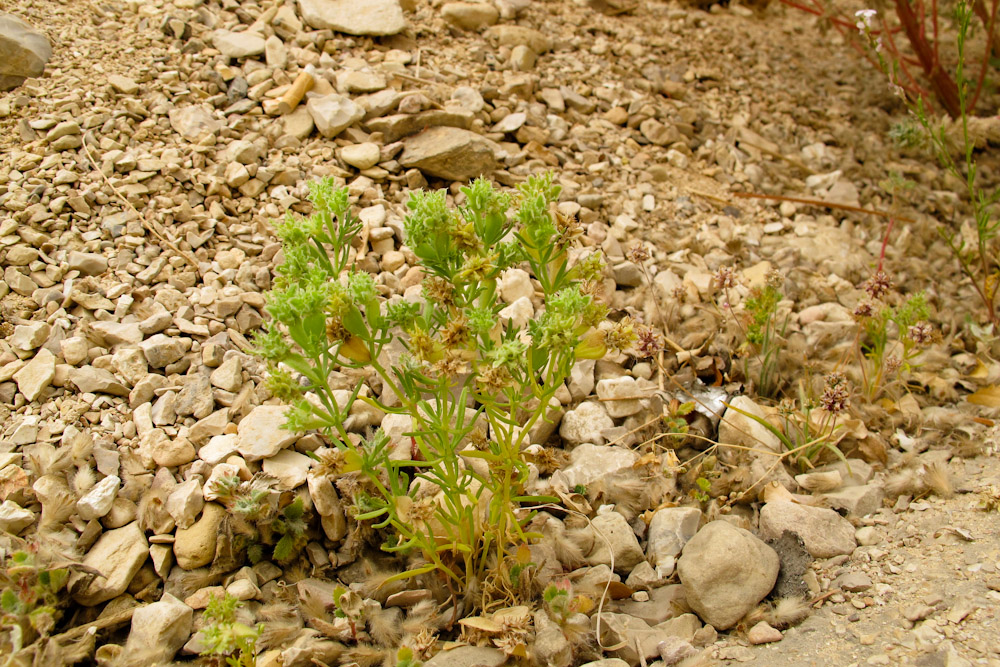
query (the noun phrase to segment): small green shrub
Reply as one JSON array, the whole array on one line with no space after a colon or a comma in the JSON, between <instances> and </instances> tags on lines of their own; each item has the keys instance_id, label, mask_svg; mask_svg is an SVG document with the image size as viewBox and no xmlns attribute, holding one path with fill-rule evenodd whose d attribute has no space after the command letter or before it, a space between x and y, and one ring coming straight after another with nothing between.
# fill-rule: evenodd
<instances>
[{"instance_id":1,"label":"small green shrub","mask_svg":"<svg viewBox=\"0 0 1000 667\"><path fill-rule=\"evenodd\" d=\"M203 614L208 624L199 632L205 648L201 655L223 657L229 667L254 667L256 663L256 643L263 630L263 624L251 627L236 620L236 611L243 605L241 601L227 593L221 598L212 595Z\"/></svg>"},{"instance_id":2,"label":"small green shrub","mask_svg":"<svg viewBox=\"0 0 1000 667\"><path fill-rule=\"evenodd\" d=\"M0 655L13 655L40 637L49 635L61 615L61 605L64 595L63 590L70 574L67 569L46 567L38 562L36 550L29 546L27 550L20 550L4 555L0 574Z\"/></svg>"},{"instance_id":3,"label":"small green shrub","mask_svg":"<svg viewBox=\"0 0 1000 667\"><path fill-rule=\"evenodd\" d=\"M524 496L528 468L521 455L533 426L548 418L549 403L578 359L603 357L607 350L628 348L646 330L627 318L615 325L606 324L606 308L596 298L604 263L596 252L572 262L570 251L580 231L574 221L553 214L560 189L550 175L532 177L513 194L499 191L483 179L461 189L466 201L456 209L448 208L444 191L411 193L405 225L405 238L424 274L422 299L384 298L372 276L353 265L351 245L361 226L351 212L346 188L337 191L329 180L311 185L312 216L288 219L277 228L285 256L266 307L273 319L257 343L261 355L270 362L272 392L293 405L286 427L296 430L318 429L336 449L323 457L324 468L334 477L352 476L353 519L386 531L385 551L422 554L425 563L400 574L400 578L436 571L464 590L504 561L509 548L532 537L523 530L531 515L520 505L555 499ZM527 267L540 287L542 306L523 328L499 317L498 281L503 270L517 266ZM355 401L362 401L384 412L409 416L413 427L395 444L380 430L361 440L344 425ZM375 376L383 388L381 398L362 395L360 379L346 398L335 396L330 373L354 369ZM392 356L386 350L399 345L405 352Z\"/></svg>"}]
</instances>

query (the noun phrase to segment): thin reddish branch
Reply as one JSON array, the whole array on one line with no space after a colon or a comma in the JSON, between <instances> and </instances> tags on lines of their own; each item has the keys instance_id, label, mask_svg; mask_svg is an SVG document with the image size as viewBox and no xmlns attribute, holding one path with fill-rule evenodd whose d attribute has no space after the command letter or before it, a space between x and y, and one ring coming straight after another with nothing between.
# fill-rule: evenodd
<instances>
[{"instance_id":1,"label":"thin reddish branch","mask_svg":"<svg viewBox=\"0 0 1000 667\"><path fill-rule=\"evenodd\" d=\"M998 12L998 8L1000 8L1000 0L993 0L992 7L992 11L988 24L984 21L987 31L987 40L974 93L969 101L967 109L970 111L974 110L984 84L986 71L989 63L989 59L994 42L996 23ZM980 0L976 3L978 7L982 4Z\"/></svg>"}]
</instances>

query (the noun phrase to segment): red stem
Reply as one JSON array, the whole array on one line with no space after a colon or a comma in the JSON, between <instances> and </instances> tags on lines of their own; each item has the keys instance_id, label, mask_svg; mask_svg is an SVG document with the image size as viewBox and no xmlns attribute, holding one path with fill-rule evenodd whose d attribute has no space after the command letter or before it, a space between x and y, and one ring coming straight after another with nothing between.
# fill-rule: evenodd
<instances>
[{"instance_id":1,"label":"red stem","mask_svg":"<svg viewBox=\"0 0 1000 667\"><path fill-rule=\"evenodd\" d=\"M974 109L978 100L984 84L985 75L988 65L994 42L994 37L998 8L1000 8L1000 0L993 0L992 7L992 12L987 27L987 41L986 43L975 90L968 104L968 110L970 111ZM981 2L976 2L977 6L981 6Z\"/></svg>"},{"instance_id":2,"label":"red stem","mask_svg":"<svg viewBox=\"0 0 1000 667\"><path fill-rule=\"evenodd\" d=\"M898 17L920 62L925 74L929 79L936 96L952 119L958 117L961 113L957 85L941 68L930 45L921 36L917 17L908 0L895 0L895 5Z\"/></svg>"},{"instance_id":3,"label":"red stem","mask_svg":"<svg viewBox=\"0 0 1000 667\"><path fill-rule=\"evenodd\" d=\"M882 272L885 258L888 241L895 222L894 218L890 217L887 226L885 234L882 242L878 266L878 270Z\"/></svg>"}]
</instances>

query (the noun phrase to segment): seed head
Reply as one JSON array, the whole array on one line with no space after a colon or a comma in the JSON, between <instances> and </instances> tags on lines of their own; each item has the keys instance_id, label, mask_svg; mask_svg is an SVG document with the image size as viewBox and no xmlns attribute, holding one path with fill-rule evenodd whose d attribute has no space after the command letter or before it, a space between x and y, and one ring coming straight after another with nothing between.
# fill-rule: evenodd
<instances>
[{"instance_id":1,"label":"seed head","mask_svg":"<svg viewBox=\"0 0 1000 667\"><path fill-rule=\"evenodd\" d=\"M858 303L853 313L854 318L858 320L862 320L870 318L874 316L875 312L874 304L870 300L865 300Z\"/></svg>"},{"instance_id":2,"label":"seed head","mask_svg":"<svg viewBox=\"0 0 1000 667\"><path fill-rule=\"evenodd\" d=\"M820 399L820 403L823 408L830 413L835 415L844 411L849 407L850 403L849 391L846 385L846 380L842 373L831 373L827 378L827 383L823 393Z\"/></svg>"},{"instance_id":3,"label":"seed head","mask_svg":"<svg viewBox=\"0 0 1000 667\"><path fill-rule=\"evenodd\" d=\"M637 340L634 345L636 356L643 358L648 358L656 356L664 347L663 339L658 332L648 326L639 324L635 327Z\"/></svg>"},{"instance_id":4,"label":"seed head","mask_svg":"<svg viewBox=\"0 0 1000 667\"><path fill-rule=\"evenodd\" d=\"M648 260L650 256L647 248L642 243L637 243L631 247L627 253L629 260L637 264L641 264Z\"/></svg>"},{"instance_id":5,"label":"seed head","mask_svg":"<svg viewBox=\"0 0 1000 667\"><path fill-rule=\"evenodd\" d=\"M717 271L714 278L717 289L723 290L733 288L737 286L738 282L736 275L732 268L727 266L721 266Z\"/></svg>"},{"instance_id":6,"label":"seed head","mask_svg":"<svg viewBox=\"0 0 1000 667\"><path fill-rule=\"evenodd\" d=\"M921 321L909 327L908 335L911 340L918 345L923 346L929 345L933 341L934 333L932 326L927 321Z\"/></svg>"},{"instance_id":7,"label":"seed head","mask_svg":"<svg viewBox=\"0 0 1000 667\"><path fill-rule=\"evenodd\" d=\"M869 278L864 284L863 288L868 294L871 299L876 300L882 299L891 289L893 285L890 276L882 270L879 270Z\"/></svg>"}]
</instances>

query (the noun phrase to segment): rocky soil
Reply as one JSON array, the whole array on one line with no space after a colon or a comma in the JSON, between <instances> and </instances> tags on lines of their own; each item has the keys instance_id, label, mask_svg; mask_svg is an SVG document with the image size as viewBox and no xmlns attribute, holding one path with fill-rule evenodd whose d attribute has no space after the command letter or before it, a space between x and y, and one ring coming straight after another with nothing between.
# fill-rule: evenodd
<instances>
[{"instance_id":1,"label":"rocky soil","mask_svg":"<svg viewBox=\"0 0 1000 667\"><path fill-rule=\"evenodd\" d=\"M500 665L509 643L447 628L455 603L426 580L386 592L370 585L391 564L361 542L342 495L307 454L324 449L322 437L282 430L285 409L266 387L267 370L250 343L268 317L264 300L281 257L273 221L310 211L307 182L325 176L347 186L364 231L355 257L387 297L418 289L423 277L401 229L409 190L457 187L481 173L508 187L549 169L563 188L558 212L581 223L580 246L602 249L608 263L604 294L613 311L659 326L671 344L653 364L622 354L578 364L559 397L556 422L531 434L535 492L558 494L575 513L541 513L536 526L547 536L531 548L540 586L569 577L574 590L600 603L575 634L558 627L535 598L516 609L528 664L597 667L745 662L770 665L997 665L1000 561L996 514L982 509L1000 496L995 408L970 404L964 396L998 381L1000 368L965 321L978 305L934 228L967 220L957 184L920 152L898 152L887 133L906 113L884 83L839 37L780 5L759 9L639 1L215 0L0 0L0 115L0 553L38 547L37 561L73 570L52 632L6 664L150 664L199 659L209 596L225 592L245 602L240 620L264 624L256 665L395 664L398 646L410 646L427 665ZM895 212L900 217L885 249L885 268L901 295L926 291L936 337L899 387L870 402L857 387L854 311L883 250L884 219L839 208L739 197L763 192ZM263 474L275 491L303 498L310 523L306 548L288 563L240 561L225 549L229 516L215 481ZM774 418L779 397L793 398L836 368L854 381L841 462L827 455L808 475L781 454L780 440L743 412ZM780 274L787 324L774 396L759 395L736 355L742 338L736 322L749 290ZM531 275L514 268L503 279L504 316L524 322L536 315ZM367 640L331 612L338 580L365 599ZM359 403L348 427L357 434L381 425L398 442L407 428ZM693 399L687 437L668 437L662 416ZM895 171L915 184L899 198L887 193L884 180ZM15 651L9 623L0 627L0 646ZM994 158L983 152L983 176L994 178ZM718 287L726 266L734 270L732 289Z\"/></svg>"}]
</instances>

